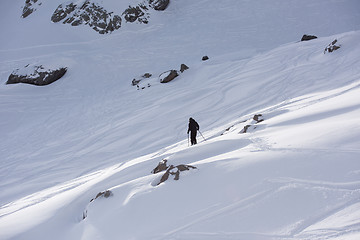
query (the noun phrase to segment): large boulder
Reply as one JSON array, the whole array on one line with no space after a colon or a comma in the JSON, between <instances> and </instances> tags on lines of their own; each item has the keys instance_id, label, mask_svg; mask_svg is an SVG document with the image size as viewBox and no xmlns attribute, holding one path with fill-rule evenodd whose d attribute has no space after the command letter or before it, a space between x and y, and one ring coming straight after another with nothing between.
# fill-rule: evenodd
<instances>
[{"instance_id":1,"label":"large boulder","mask_svg":"<svg viewBox=\"0 0 360 240\"><path fill-rule=\"evenodd\" d=\"M91 2L88 0L81 5L70 3L66 5L60 4L52 15L51 20L55 23L62 21L62 23L66 24L70 24L73 26L84 25L88 25L101 34L110 33L120 28L122 19L117 15L113 15L113 13L106 10L102 7L96 3Z\"/></svg>"},{"instance_id":2,"label":"large boulder","mask_svg":"<svg viewBox=\"0 0 360 240\"><path fill-rule=\"evenodd\" d=\"M178 76L179 76L178 72L175 70L172 70L165 72L161 74L159 78L160 78L160 83L167 83L173 80Z\"/></svg>"},{"instance_id":3,"label":"large boulder","mask_svg":"<svg viewBox=\"0 0 360 240\"><path fill-rule=\"evenodd\" d=\"M6 84L10 84L23 83L35 85L40 86L42 86L50 84L56 81L62 77L66 73L67 69L68 68L64 67L56 69L48 69L44 67L41 65L28 65L21 69L17 69L10 75Z\"/></svg>"},{"instance_id":4,"label":"large boulder","mask_svg":"<svg viewBox=\"0 0 360 240\"><path fill-rule=\"evenodd\" d=\"M206 61L210 59L209 58L208 56L203 56L202 59L202 61Z\"/></svg>"},{"instance_id":5,"label":"large boulder","mask_svg":"<svg viewBox=\"0 0 360 240\"><path fill-rule=\"evenodd\" d=\"M161 11L165 10L169 4L170 2L170 0L149 0L149 2L150 6L156 10Z\"/></svg>"},{"instance_id":6,"label":"large boulder","mask_svg":"<svg viewBox=\"0 0 360 240\"><path fill-rule=\"evenodd\" d=\"M307 41L312 40L318 38L316 36L310 35L305 35L307 34L303 35L302 39L300 40L303 41Z\"/></svg>"}]
</instances>

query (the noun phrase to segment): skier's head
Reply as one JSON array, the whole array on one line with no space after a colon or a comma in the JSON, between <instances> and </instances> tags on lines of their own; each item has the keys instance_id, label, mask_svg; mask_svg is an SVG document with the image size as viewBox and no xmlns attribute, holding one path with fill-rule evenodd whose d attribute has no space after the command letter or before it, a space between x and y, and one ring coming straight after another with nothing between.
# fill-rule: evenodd
<instances>
[{"instance_id":1,"label":"skier's head","mask_svg":"<svg viewBox=\"0 0 360 240\"><path fill-rule=\"evenodd\" d=\"M191 116L189 119L189 122L193 121L193 118Z\"/></svg>"}]
</instances>

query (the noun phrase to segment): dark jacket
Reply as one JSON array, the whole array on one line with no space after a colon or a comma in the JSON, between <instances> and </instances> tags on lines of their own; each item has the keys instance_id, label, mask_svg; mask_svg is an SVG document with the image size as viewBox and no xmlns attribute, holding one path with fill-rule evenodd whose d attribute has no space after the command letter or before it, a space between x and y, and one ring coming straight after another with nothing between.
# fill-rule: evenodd
<instances>
[{"instance_id":1,"label":"dark jacket","mask_svg":"<svg viewBox=\"0 0 360 240\"><path fill-rule=\"evenodd\" d=\"M193 132L197 132L199 129L199 125L194 119L190 118L189 121L188 129L187 133L191 132L189 131Z\"/></svg>"}]
</instances>

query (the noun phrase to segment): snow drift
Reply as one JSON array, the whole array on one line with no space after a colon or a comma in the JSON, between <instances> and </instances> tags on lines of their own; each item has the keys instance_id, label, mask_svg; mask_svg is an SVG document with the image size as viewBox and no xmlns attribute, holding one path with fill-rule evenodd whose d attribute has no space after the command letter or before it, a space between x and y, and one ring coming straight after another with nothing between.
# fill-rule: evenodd
<instances>
[{"instance_id":1,"label":"snow drift","mask_svg":"<svg viewBox=\"0 0 360 240\"><path fill-rule=\"evenodd\" d=\"M2 18L11 19L10 26L16 26L29 36L26 42L14 36L11 41L1 36L0 97L1 162L0 179L0 239L337 239L358 239L360 235L359 201L360 193L360 165L358 160L360 151L360 68L360 33L356 27L358 19L357 1L317 2L276 1L271 3L239 1L172 1L167 10L153 18L149 25L131 25L114 34L104 37L85 27L74 29L46 21L61 1L45 2L25 20L6 13L20 9L21 2L4 0L7 12L0 8ZM63 78L46 87L23 85L5 85L6 79L14 70L28 65L67 66L68 70ZM164 159L173 166L189 165L197 168L181 172L178 181L172 177L158 185L164 172L152 173L157 164ZM196 119L206 140L198 136L199 145L189 147L186 133L188 117ZM190 68L168 84L160 84L158 76L163 72L177 67L183 62ZM152 74L140 83L149 86L139 90L131 84L133 79L146 73ZM304 30L319 37L307 42L299 42ZM336 39L341 48L329 53L323 50ZM308 21L297 21L304 12L319 24ZM336 12L340 21L333 21L326 17ZM0 22L5 34L11 32L10 27ZM200 61L206 53L211 57L207 62ZM116 4L104 0L104 8ZM262 122L253 118L261 115Z\"/></svg>"}]
</instances>

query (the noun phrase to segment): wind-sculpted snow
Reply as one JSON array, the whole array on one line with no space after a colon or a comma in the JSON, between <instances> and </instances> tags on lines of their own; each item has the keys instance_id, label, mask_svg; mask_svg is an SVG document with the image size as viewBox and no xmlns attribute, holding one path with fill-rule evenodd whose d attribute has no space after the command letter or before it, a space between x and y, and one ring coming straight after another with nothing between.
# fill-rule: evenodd
<instances>
[{"instance_id":1,"label":"wind-sculpted snow","mask_svg":"<svg viewBox=\"0 0 360 240\"><path fill-rule=\"evenodd\" d=\"M3 32L0 39L0 239L70 239L135 239L139 240L182 239L251 239L326 239L337 240L360 238L359 202L360 196L360 124L360 33L356 27L359 20L358 1L236 1L190 0L172 1L164 12L152 16L149 25L124 24L124 30L108 35L100 35L88 27L72 28L65 24L43 23L62 1L46 1L26 19L10 14L19 11L24 1L3 0L9 8L0 8L0 16L10 21L0 21ZM41 88L28 85L4 85L13 70L30 64L34 66L68 66L63 80ZM158 185L164 172L150 172L165 158L168 166L194 166L188 171L182 171L178 180L170 179ZM157 76L168 69L176 69L184 62L189 68L168 84L161 84ZM201 125L197 145L190 146L186 128L190 116ZM121 9L126 1L102 1L104 9ZM328 54L323 51L335 38L342 47ZM149 78L141 78L139 92L130 80L149 72ZM299 42L305 32L319 37L311 41ZM203 55L211 56L207 61L200 60ZM240 133L248 125L246 133Z\"/></svg>"}]
</instances>

